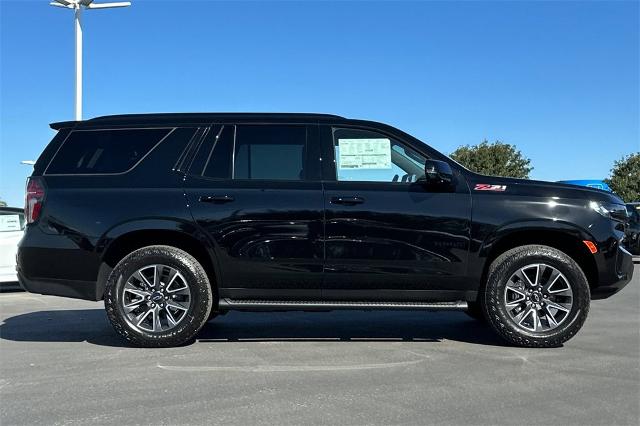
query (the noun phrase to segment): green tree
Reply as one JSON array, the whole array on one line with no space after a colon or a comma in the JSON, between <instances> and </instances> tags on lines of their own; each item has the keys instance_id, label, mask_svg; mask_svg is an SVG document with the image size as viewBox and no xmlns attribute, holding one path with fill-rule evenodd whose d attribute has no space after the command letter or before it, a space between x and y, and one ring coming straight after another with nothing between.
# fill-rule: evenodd
<instances>
[{"instance_id":1,"label":"green tree","mask_svg":"<svg viewBox=\"0 0 640 426\"><path fill-rule=\"evenodd\" d=\"M614 163L610 177L604 180L617 195L618 195L626 202L640 201L640 152L624 156L624 157Z\"/></svg>"},{"instance_id":2,"label":"green tree","mask_svg":"<svg viewBox=\"0 0 640 426\"><path fill-rule=\"evenodd\" d=\"M467 145L459 147L451 154L451 158L471 170L478 173L486 175L520 178L529 178L529 174L533 168L530 164L530 159L526 158L514 145L506 144L499 141L492 143L485 140L478 145Z\"/></svg>"}]
</instances>

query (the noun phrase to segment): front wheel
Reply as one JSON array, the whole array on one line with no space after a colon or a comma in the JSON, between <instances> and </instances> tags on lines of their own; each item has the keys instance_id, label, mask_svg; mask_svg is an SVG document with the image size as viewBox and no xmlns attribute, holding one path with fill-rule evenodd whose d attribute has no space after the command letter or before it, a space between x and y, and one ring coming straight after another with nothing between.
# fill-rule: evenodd
<instances>
[{"instance_id":1,"label":"front wheel","mask_svg":"<svg viewBox=\"0 0 640 426\"><path fill-rule=\"evenodd\" d=\"M571 338L578 332L584 323L588 314L590 301L590 293L587 279L578 264L566 254L554 248L540 245L528 245L509 250L497 258L490 266L485 290L483 307L485 315L493 329L502 337L513 344L526 347L558 347Z\"/></svg>"},{"instance_id":2,"label":"front wheel","mask_svg":"<svg viewBox=\"0 0 640 426\"><path fill-rule=\"evenodd\" d=\"M132 345L146 347L170 347L180 345L192 340L208 319L212 308L212 291L206 272L197 260L182 250L168 246L149 246L134 251L121 260L111 272L106 285L104 301L108 317L115 330Z\"/></svg>"}]
</instances>

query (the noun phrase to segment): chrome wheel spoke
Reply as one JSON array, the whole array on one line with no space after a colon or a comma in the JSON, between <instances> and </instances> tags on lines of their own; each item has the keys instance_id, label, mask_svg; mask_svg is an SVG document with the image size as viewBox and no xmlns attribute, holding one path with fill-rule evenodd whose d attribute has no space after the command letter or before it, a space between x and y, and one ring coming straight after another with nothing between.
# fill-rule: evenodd
<instances>
[{"instance_id":1,"label":"chrome wheel spoke","mask_svg":"<svg viewBox=\"0 0 640 426\"><path fill-rule=\"evenodd\" d=\"M559 279L547 288L547 292L550 294L557 294L564 293L569 291L570 293L571 289L569 285L565 280Z\"/></svg>"},{"instance_id":2,"label":"chrome wheel spoke","mask_svg":"<svg viewBox=\"0 0 640 426\"><path fill-rule=\"evenodd\" d=\"M154 318L153 331L162 331L162 327L159 307L156 306L156 307L153 312L154 312Z\"/></svg>"},{"instance_id":3,"label":"chrome wheel spoke","mask_svg":"<svg viewBox=\"0 0 640 426\"><path fill-rule=\"evenodd\" d=\"M147 277L143 275L142 271L144 270L142 269L137 271L132 275L135 278L144 285L149 288L155 287L153 286L155 285L151 283Z\"/></svg>"},{"instance_id":4,"label":"chrome wheel spoke","mask_svg":"<svg viewBox=\"0 0 640 426\"><path fill-rule=\"evenodd\" d=\"M166 288L167 293L173 294L174 293L183 292L188 289L185 278L177 271L170 280Z\"/></svg>"},{"instance_id":5,"label":"chrome wheel spoke","mask_svg":"<svg viewBox=\"0 0 640 426\"><path fill-rule=\"evenodd\" d=\"M168 304L166 307L165 305L165 311L167 315L167 319L168 319L170 325L176 325L178 321L177 322L173 315L170 311Z\"/></svg>"},{"instance_id":6,"label":"chrome wheel spoke","mask_svg":"<svg viewBox=\"0 0 640 426\"><path fill-rule=\"evenodd\" d=\"M539 317L538 313L536 309L532 309L532 329L533 331L537 331L539 327Z\"/></svg>"},{"instance_id":7,"label":"chrome wheel spoke","mask_svg":"<svg viewBox=\"0 0 640 426\"><path fill-rule=\"evenodd\" d=\"M538 285L540 273L540 265L530 265L521 269L521 274L529 285L533 287ZM535 273L533 279L530 277L526 271L530 271L535 269Z\"/></svg>"},{"instance_id":8,"label":"chrome wheel spoke","mask_svg":"<svg viewBox=\"0 0 640 426\"><path fill-rule=\"evenodd\" d=\"M140 307L144 304L146 300L144 299L140 299L127 303L124 304L124 309L127 314L135 310Z\"/></svg>"},{"instance_id":9,"label":"chrome wheel spoke","mask_svg":"<svg viewBox=\"0 0 640 426\"><path fill-rule=\"evenodd\" d=\"M570 310L571 309L564 306L561 304L551 301L546 301L547 307L556 308L554 309L560 310L564 312L569 312Z\"/></svg>"},{"instance_id":10,"label":"chrome wheel spoke","mask_svg":"<svg viewBox=\"0 0 640 426\"><path fill-rule=\"evenodd\" d=\"M125 287L124 292L133 296L142 298L143 299L150 295L150 293L146 291L137 289L132 287L129 287L125 285Z\"/></svg>"},{"instance_id":11,"label":"chrome wheel spoke","mask_svg":"<svg viewBox=\"0 0 640 426\"><path fill-rule=\"evenodd\" d=\"M550 328L554 328L558 326L558 324L553 315L549 310L548 305L544 307L545 317L549 323Z\"/></svg>"},{"instance_id":12,"label":"chrome wheel spoke","mask_svg":"<svg viewBox=\"0 0 640 426\"><path fill-rule=\"evenodd\" d=\"M561 275L558 270L553 269L549 278L546 283L543 284L542 287L543 290L548 292L551 287L556 283L561 276Z\"/></svg>"},{"instance_id":13,"label":"chrome wheel spoke","mask_svg":"<svg viewBox=\"0 0 640 426\"><path fill-rule=\"evenodd\" d=\"M139 327L140 327L142 323L146 320L149 315L153 313L153 309L148 309L137 317L135 318L137 321L136 325Z\"/></svg>"},{"instance_id":14,"label":"chrome wheel spoke","mask_svg":"<svg viewBox=\"0 0 640 426\"><path fill-rule=\"evenodd\" d=\"M183 306L181 303L173 301L167 301L167 307L169 307L183 311L188 311L188 307Z\"/></svg>"},{"instance_id":15,"label":"chrome wheel spoke","mask_svg":"<svg viewBox=\"0 0 640 426\"><path fill-rule=\"evenodd\" d=\"M514 315L514 320L516 320L518 324L520 324L530 315L531 311L531 307L527 305L527 306L523 308L520 312L520 313L515 316Z\"/></svg>"},{"instance_id":16,"label":"chrome wheel spoke","mask_svg":"<svg viewBox=\"0 0 640 426\"><path fill-rule=\"evenodd\" d=\"M522 299L514 300L507 303L506 304L507 307L515 307L520 306L523 301L525 300L524 297Z\"/></svg>"},{"instance_id":17,"label":"chrome wheel spoke","mask_svg":"<svg viewBox=\"0 0 640 426\"><path fill-rule=\"evenodd\" d=\"M153 265L153 284L155 288L158 288L160 284L161 272L161 267L158 266L160 265Z\"/></svg>"}]
</instances>

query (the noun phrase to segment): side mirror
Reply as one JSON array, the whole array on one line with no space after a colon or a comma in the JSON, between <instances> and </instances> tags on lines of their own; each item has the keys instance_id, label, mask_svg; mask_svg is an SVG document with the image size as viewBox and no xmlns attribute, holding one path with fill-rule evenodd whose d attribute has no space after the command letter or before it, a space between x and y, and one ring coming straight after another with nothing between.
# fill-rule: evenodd
<instances>
[{"instance_id":1,"label":"side mirror","mask_svg":"<svg viewBox=\"0 0 640 426\"><path fill-rule=\"evenodd\" d=\"M453 181L453 172L450 166L447 162L436 160L427 159L425 163L425 182L430 185L445 186L451 185Z\"/></svg>"}]
</instances>

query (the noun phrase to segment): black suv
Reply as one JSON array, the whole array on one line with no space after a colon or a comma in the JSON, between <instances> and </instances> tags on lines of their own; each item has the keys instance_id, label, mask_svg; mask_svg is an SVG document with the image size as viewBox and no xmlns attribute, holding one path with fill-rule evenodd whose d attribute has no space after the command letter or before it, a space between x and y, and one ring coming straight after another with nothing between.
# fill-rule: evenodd
<instances>
[{"instance_id":1,"label":"black suv","mask_svg":"<svg viewBox=\"0 0 640 426\"><path fill-rule=\"evenodd\" d=\"M361 309L464 310L479 320L488 322L500 336L517 345L533 347L559 347L584 325L591 299L611 297L631 280L633 268L631 255L621 246L627 214L623 201L607 192L571 185L476 175L408 134L383 124L318 114L200 114L109 115L84 121L51 124L58 133L40 156L28 181L26 200L27 228L19 248L17 269L22 286L30 292L104 301L107 314L116 331L133 344L141 346L173 346L192 340L208 319L231 310L259 311Z\"/></svg>"}]
</instances>

